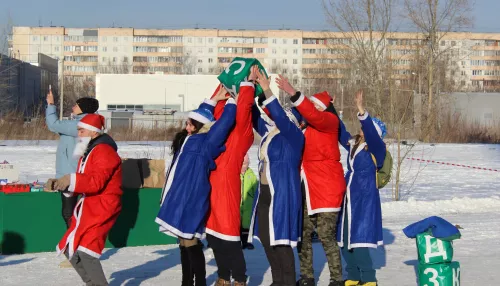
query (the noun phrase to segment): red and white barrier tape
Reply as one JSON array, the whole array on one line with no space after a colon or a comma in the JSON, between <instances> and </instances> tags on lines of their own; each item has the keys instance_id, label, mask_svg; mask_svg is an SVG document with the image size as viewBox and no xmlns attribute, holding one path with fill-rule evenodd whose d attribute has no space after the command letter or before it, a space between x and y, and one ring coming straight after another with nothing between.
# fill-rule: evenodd
<instances>
[{"instance_id":1,"label":"red and white barrier tape","mask_svg":"<svg viewBox=\"0 0 500 286\"><path fill-rule=\"evenodd\" d=\"M442 162L431 160L427 160L409 157L408 160L410 160L422 162L432 163L450 166L461 167L474 169L479 170L491 171L496 172L500 172L500 170L472 166L459 164L450 163L446 162Z\"/></svg>"}]
</instances>

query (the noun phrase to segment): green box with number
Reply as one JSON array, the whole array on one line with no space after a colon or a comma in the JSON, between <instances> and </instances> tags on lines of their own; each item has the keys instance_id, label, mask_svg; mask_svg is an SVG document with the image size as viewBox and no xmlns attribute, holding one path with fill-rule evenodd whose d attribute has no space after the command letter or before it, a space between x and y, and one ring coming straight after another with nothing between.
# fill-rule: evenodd
<instances>
[{"instance_id":1,"label":"green box with number","mask_svg":"<svg viewBox=\"0 0 500 286\"><path fill-rule=\"evenodd\" d=\"M432 264L447 263L452 261L453 257L453 247L452 242L433 237L428 232L416 235L416 239L419 263L428 265Z\"/></svg>"},{"instance_id":2,"label":"green box with number","mask_svg":"<svg viewBox=\"0 0 500 286\"><path fill-rule=\"evenodd\" d=\"M262 73L268 76L264 68L258 60L254 58L248 58L236 57L222 73L218 77L218 79L224 86L233 97L234 97L238 94L241 82L246 81L249 74L250 70L253 65L257 65ZM256 86L255 95L256 97L260 95L263 91L261 87L258 85Z\"/></svg>"},{"instance_id":3,"label":"green box with number","mask_svg":"<svg viewBox=\"0 0 500 286\"><path fill-rule=\"evenodd\" d=\"M419 286L460 286L460 266L459 262L450 262L452 263L428 264L419 264L418 266Z\"/></svg>"}]
</instances>

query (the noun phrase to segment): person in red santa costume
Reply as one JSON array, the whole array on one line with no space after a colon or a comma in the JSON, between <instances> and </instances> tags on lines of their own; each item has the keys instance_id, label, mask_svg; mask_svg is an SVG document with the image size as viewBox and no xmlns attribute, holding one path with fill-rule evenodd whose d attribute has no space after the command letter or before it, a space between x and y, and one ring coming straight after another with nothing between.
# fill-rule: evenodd
<instances>
[{"instance_id":1,"label":"person in red santa costume","mask_svg":"<svg viewBox=\"0 0 500 286\"><path fill-rule=\"evenodd\" d=\"M99 260L108 234L119 214L122 206L121 201L122 190L121 185L122 179L121 160L117 152L117 146L113 139L107 134L103 133L105 119L99 114L87 114L77 125L79 141L75 147L74 156L80 157L76 173L66 175L54 182L53 190L63 191L65 196L82 195L74 210L70 226L57 246L58 254L64 253L84 282L88 285L108 285L106 278Z\"/></svg>"},{"instance_id":2,"label":"person in red santa costume","mask_svg":"<svg viewBox=\"0 0 500 286\"><path fill-rule=\"evenodd\" d=\"M336 224L346 187L343 168L340 162L339 137L340 121L332 102L332 97L325 91L314 95L308 98L290 84L287 79L280 75L276 80L278 87L289 95L292 102L306 122L307 126L304 131L305 139L301 174L305 196L304 218L301 250L299 254L301 277L297 284L302 286L314 284L313 254L311 233L316 229L328 260L330 275L330 286L343 285L342 278L340 252L336 242Z\"/></svg>"},{"instance_id":3,"label":"person in red santa costume","mask_svg":"<svg viewBox=\"0 0 500 286\"><path fill-rule=\"evenodd\" d=\"M254 98L255 90L255 81L257 77L258 66L253 66L248 76L248 81L241 82L239 93L236 99L237 103L236 120L235 125L226 142L226 150L216 160L216 169L212 171L210 177L211 189L209 214L206 226L207 240L214 253L218 269L218 278L215 285L231 285L231 276L235 281L235 285L246 285L246 265L240 241L241 220L240 215L241 193L241 182L240 173L244 158L254 141L253 129L251 117L252 106L255 102ZM215 120L221 116L224 106L224 101L219 101L217 105L213 103Z\"/></svg>"}]
</instances>

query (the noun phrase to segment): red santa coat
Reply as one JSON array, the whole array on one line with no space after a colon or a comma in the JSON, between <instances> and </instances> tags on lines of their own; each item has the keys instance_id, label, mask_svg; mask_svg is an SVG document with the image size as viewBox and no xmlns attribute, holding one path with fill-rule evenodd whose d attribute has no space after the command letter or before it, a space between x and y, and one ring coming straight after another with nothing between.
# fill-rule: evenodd
<instances>
[{"instance_id":1,"label":"red santa coat","mask_svg":"<svg viewBox=\"0 0 500 286\"><path fill-rule=\"evenodd\" d=\"M234 128L231 132L225 144L226 150L216 160L216 169L212 171L210 177L211 188L210 202L211 204L205 232L224 240L233 241L240 241L240 224L241 184L240 173L244 158L249 149L253 143L254 137L251 116L251 110L254 103L254 97L255 89L253 84L249 82L242 82L240 86L239 96L237 101L236 122ZM214 115L217 120L220 116L224 107L224 102L220 101L215 107Z\"/></svg>"},{"instance_id":2,"label":"red santa coat","mask_svg":"<svg viewBox=\"0 0 500 286\"><path fill-rule=\"evenodd\" d=\"M86 155L80 158L76 174L71 174L71 183L68 191L77 194L82 194L81 198L78 202L74 210L70 226L57 246L57 250L58 254L64 253L67 249L70 259L77 250L83 252L99 259L103 250L108 233L115 222L121 210L121 198L122 192L121 185L122 179L121 160L117 153L117 147L113 140L106 133L96 139L95 142L91 142Z\"/></svg>"},{"instance_id":3,"label":"red santa coat","mask_svg":"<svg viewBox=\"0 0 500 286\"><path fill-rule=\"evenodd\" d=\"M336 212L340 211L341 205L346 187L343 168L340 162L340 153L338 141L339 135L339 120L336 115L328 111L318 111L310 100L301 94L299 98L294 104L299 112L307 122L308 126L304 131L305 139L304 153L303 154L301 176L305 186L306 202L309 215L325 212Z\"/></svg>"}]
</instances>

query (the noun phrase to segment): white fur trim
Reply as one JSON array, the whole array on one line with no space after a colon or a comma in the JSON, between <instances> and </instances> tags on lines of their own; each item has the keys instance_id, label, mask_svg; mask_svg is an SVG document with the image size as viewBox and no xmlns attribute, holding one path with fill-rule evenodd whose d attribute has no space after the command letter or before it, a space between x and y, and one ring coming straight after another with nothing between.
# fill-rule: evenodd
<instances>
[{"instance_id":1,"label":"white fur trim","mask_svg":"<svg viewBox=\"0 0 500 286\"><path fill-rule=\"evenodd\" d=\"M315 209L310 212L309 213L308 211L309 215L313 215L319 213L325 213L334 212L338 212L342 209L340 208L318 208L320 209Z\"/></svg>"},{"instance_id":2,"label":"white fur trim","mask_svg":"<svg viewBox=\"0 0 500 286\"><path fill-rule=\"evenodd\" d=\"M278 100L277 99L274 95L268 98L263 102L263 106L265 106L270 103L274 100Z\"/></svg>"},{"instance_id":3,"label":"white fur trim","mask_svg":"<svg viewBox=\"0 0 500 286\"><path fill-rule=\"evenodd\" d=\"M78 246L77 251L80 251L89 255L96 258L100 258L101 255L100 254L89 249L82 246Z\"/></svg>"},{"instance_id":4,"label":"white fur trim","mask_svg":"<svg viewBox=\"0 0 500 286\"><path fill-rule=\"evenodd\" d=\"M193 111L191 111L188 116L188 117L197 121L201 123L206 124L212 122L207 118L205 117L200 114Z\"/></svg>"},{"instance_id":5,"label":"white fur trim","mask_svg":"<svg viewBox=\"0 0 500 286\"><path fill-rule=\"evenodd\" d=\"M230 98L226 101L226 105L231 104L232 104L236 105L236 101L232 98Z\"/></svg>"},{"instance_id":6,"label":"white fur trim","mask_svg":"<svg viewBox=\"0 0 500 286\"><path fill-rule=\"evenodd\" d=\"M210 99L205 99L204 102L205 103L212 106L216 106L217 102Z\"/></svg>"},{"instance_id":7,"label":"white fur trim","mask_svg":"<svg viewBox=\"0 0 500 286\"><path fill-rule=\"evenodd\" d=\"M245 86L255 87L253 86L255 85L251 82L246 82L244 81L240 83L240 87Z\"/></svg>"},{"instance_id":8,"label":"white fur trim","mask_svg":"<svg viewBox=\"0 0 500 286\"><path fill-rule=\"evenodd\" d=\"M82 128L92 131L99 132L97 133L102 133L103 131L103 130L86 123L80 121L77 125Z\"/></svg>"},{"instance_id":9,"label":"white fur trim","mask_svg":"<svg viewBox=\"0 0 500 286\"><path fill-rule=\"evenodd\" d=\"M239 235L237 236L232 236L220 233L208 228L206 228L205 232L220 239L227 241L240 241L241 239Z\"/></svg>"},{"instance_id":10,"label":"white fur trim","mask_svg":"<svg viewBox=\"0 0 500 286\"><path fill-rule=\"evenodd\" d=\"M369 112L364 111L366 112L362 115L360 115L359 111L357 115L359 120L365 120L367 119L369 114L367 113Z\"/></svg>"},{"instance_id":11,"label":"white fur trim","mask_svg":"<svg viewBox=\"0 0 500 286\"><path fill-rule=\"evenodd\" d=\"M175 161L170 167L166 175L167 176L164 187L162 191L162 195L161 202L160 206L163 205L164 199L165 201L166 196L170 189L171 185L172 185L176 170L179 159L183 153L183 150L186 145L186 144L190 138L189 134L184 141L184 142L177 156Z\"/></svg>"},{"instance_id":12,"label":"white fur trim","mask_svg":"<svg viewBox=\"0 0 500 286\"><path fill-rule=\"evenodd\" d=\"M193 237L200 238L203 236L199 233L184 233L178 229L172 226L165 222L161 219L157 217L155 220L156 223L160 225L160 227L159 231L166 234L170 236L178 237L186 239L192 239Z\"/></svg>"},{"instance_id":13,"label":"white fur trim","mask_svg":"<svg viewBox=\"0 0 500 286\"><path fill-rule=\"evenodd\" d=\"M294 102L293 103L293 104L296 108L298 106L304 101L305 97L303 94L301 94L298 100Z\"/></svg>"},{"instance_id":14,"label":"white fur trim","mask_svg":"<svg viewBox=\"0 0 500 286\"><path fill-rule=\"evenodd\" d=\"M76 183L76 173L72 173L70 176L70 185L68 189L69 192L73 192L75 191Z\"/></svg>"},{"instance_id":15,"label":"white fur trim","mask_svg":"<svg viewBox=\"0 0 500 286\"><path fill-rule=\"evenodd\" d=\"M312 101L323 108L324 109L328 108L327 107L324 103L317 98L313 96L311 96L310 99Z\"/></svg>"}]
</instances>

